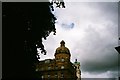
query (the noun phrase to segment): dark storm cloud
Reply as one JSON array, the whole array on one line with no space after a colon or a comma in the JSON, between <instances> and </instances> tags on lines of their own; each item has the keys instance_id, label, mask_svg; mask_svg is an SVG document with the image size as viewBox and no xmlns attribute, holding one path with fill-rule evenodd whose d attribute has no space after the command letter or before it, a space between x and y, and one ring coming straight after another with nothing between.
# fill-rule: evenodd
<instances>
[{"instance_id":1,"label":"dark storm cloud","mask_svg":"<svg viewBox=\"0 0 120 80\"><path fill-rule=\"evenodd\" d=\"M106 32L102 34L106 36L105 37L101 36L102 35L91 26L93 25L89 25L88 29L86 29L87 34L85 36L85 41L81 42L84 44L80 45L82 44L79 45L84 46L83 49L85 51L82 51L86 53L83 55L87 57L84 58L84 61L78 60L81 62L81 69L83 72L87 72L95 74L103 73L109 71L116 71L117 73L118 69L118 62L117 53L114 48L116 46L116 42L110 42L115 40L113 39L117 37L112 37L113 35L117 35L116 31L115 33L113 28L113 30L111 30L110 24L108 28L107 27L108 33L106 33ZM74 48L74 49L78 47L79 44ZM109 33L109 35L105 35L107 34ZM111 26L113 26L112 24ZM79 59L79 57L77 58Z\"/></svg>"}]
</instances>

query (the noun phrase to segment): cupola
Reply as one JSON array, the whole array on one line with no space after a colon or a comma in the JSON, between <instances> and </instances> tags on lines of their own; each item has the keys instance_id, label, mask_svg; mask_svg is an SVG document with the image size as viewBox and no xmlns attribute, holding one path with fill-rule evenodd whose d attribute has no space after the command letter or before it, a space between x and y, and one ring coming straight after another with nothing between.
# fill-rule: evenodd
<instances>
[{"instance_id":1,"label":"cupola","mask_svg":"<svg viewBox=\"0 0 120 80\"><path fill-rule=\"evenodd\" d=\"M57 48L55 52L55 56L57 54L69 54L70 56L70 52L68 48L66 47L65 46L65 42L62 40L60 43L60 47Z\"/></svg>"},{"instance_id":2,"label":"cupola","mask_svg":"<svg viewBox=\"0 0 120 80\"><path fill-rule=\"evenodd\" d=\"M60 43L60 47L57 48L55 52L55 58L66 58L70 59L71 54L70 53L69 49L66 47L65 46L65 42L62 40Z\"/></svg>"}]
</instances>

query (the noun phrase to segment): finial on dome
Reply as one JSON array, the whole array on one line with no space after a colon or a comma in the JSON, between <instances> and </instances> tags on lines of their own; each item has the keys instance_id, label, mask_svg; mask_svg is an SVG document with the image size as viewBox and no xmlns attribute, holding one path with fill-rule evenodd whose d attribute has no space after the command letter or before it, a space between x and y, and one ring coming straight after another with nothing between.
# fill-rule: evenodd
<instances>
[{"instance_id":1,"label":"finial on dome","mask_svg":"<svg viewBox=\"0 0 120 80\"><path fill-rule=\"evenodd\" d=\"M60 46L65 46L65 43L63 39L60 43L62 45Z\"/></svg>"},{"instance_id":2,"label":"finial on dome","mask_svg":"<svg viewBox=\"0 0 120 80\"><path fill-rule=\"evenodd\" d=\"M77 59L75 59L75 63L77 63Z\"/></svg>"}]
</instances>

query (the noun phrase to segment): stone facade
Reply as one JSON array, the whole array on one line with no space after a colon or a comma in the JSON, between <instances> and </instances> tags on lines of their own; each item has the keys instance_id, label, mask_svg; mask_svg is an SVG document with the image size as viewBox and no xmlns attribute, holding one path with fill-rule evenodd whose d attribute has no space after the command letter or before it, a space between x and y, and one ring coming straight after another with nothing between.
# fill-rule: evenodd
<instances>
[{"instance_id":1,"label":"stone facade","mask_svg":"<svg viewBox=\"0 0 120 80\"><path fill-rule=\"evenodd\" d=\"M69 50L66 46L65 48L65 42L63 41L61 41L60 45L61 43L60 47L57 48L54 57L55 55L55 59L46 59L42 61L39 62L36 66L36 72L40 72L41 74L41 78L44 80L49 80L47 79L55 80L53 79L57 80L61 80L62 78L62 80L66 79L69 80L67 79L72 80L76 80L78 77L76 74L78 68L74 65L75 63L74 64L70 62L70 59L71 55Z\"/></svg>"},{"instance_id":2,"label":"stone facade","mask_svg":"<svg viewBox=\"0 0 120 80\"><path fill-rule=\"evenodd\" d=\"M77 62L77 58L76 61L75 60L74 64L76 68L76 72L77 80L81 80L81 75L80 66L80 62Z\"/></svg>"}]
</instances>

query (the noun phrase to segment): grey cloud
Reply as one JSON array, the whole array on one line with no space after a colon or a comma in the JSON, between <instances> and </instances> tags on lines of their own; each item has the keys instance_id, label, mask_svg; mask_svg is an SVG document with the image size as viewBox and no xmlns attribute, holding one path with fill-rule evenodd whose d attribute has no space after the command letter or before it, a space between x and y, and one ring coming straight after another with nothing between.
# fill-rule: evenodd
<instances>
[{"instance_id":1,"label":"grey cloud","mask_svg":"<svg viewBox=\"0 0 120 80\"><path fill-rule=\"evenodd\" d=\"M88 5L91 5L89 6L97 9L102 12L103 16L104 17L105 17L115 22L116 24L118 22L118 18L117 20L118 14L118 2L94 2L90 4L88 2Z\"/></svg>"},{"instance_id":2,"label":"grey cloud","mask_svg":"<svg viewBox=\"0 0 120 80\"><path fill-rule=\"evenodd\" d=\"M77 53L77 56L73 55L75 59L76 57L81 63L81 70L84 72L86 72L94 74L101 74L106 72L108 71L112 72L108 75L112 77L113 77L117 76L118 68L118 59L117 54L119 54L115 51L114 47L117 46L117 28L118 28L117 24L118 24L117 20L118 10L117 3L105 3L101 2L103 3L87 3L91 6L89 7L96 8L94 9L99 11L97 12L100 12L99 16L96 16L96 18L98 18L104 21L104 25L103 23L99 23L98 25L90 24L89 23L87 27L82 27L81 30L82 28L85 32L84 37L82 41L83 42L79 42L79 39L76 43L77 45L75 46L73 50L74 50L78 49L77 52L73 51L73 53ZM99 30L99 24L103 24L103 27L105 27L104 31ZM82 50L82 53L79 53L80 50ZM96 20L95 18L94 20ZM107 22L108 21L110 22Z\"/></svg>"},{"instance_id":3,"label":"grey cloud","mask_svg":"<svg viewBox=\"0 0 120 80\"><path fill-rule=\"evenodd\" d=\"M118 67L118 59L117 54L118 54L115 50L114 48L117 44L117 40L114 40L114 38L117 38L117 32L115 32L117 27L112 26L114 25L107 25L103 27L107 27L107 30L108 31L104 32L101 36L101 32L97 31L96 30L92 25L88 25L87 29L86 27L85 30L86 34L83 36L85 36L83 41L81 42L78 41L76 46L75 46L73 50L75 50L78 48L81 50L83 50L83 53L75 52L73 51L73 53L78 53L79 56L73 56L76 58L81 62L81 70L84 72L92 73L93 74L97 74L104 73L108 71L112 71L111 72L110 76L112 76L112 73L115 78L115 74L117 77ZM105 37L102 36L105 35ZM80 47L77 46L79 45ZM110 26L108 27L106 26ZM84 59L83 57L84 55Z\"/></svg>"},{"instance_id":4,"label":"grey cloud","mask_svg":"<svg viewBox=\"0 0 120 80\"><path fill-rule=\"evenodd\" d=\"M64 39L67 41L66 44L73 44L69 46L71 47L70 51L72 55L71 58L73 59L70 61L75 61L73 60L77 58L79 62L80 60L81 65L81 69L82 73L87 72L90 74L95 74L93 75L102 74L104 77L103 73L106 74L108 75L106 76L114 77L117 75L118 67L118 54L115 50L114 47L117 46L117 37L118 39L117 32L117 27L118 29L117 23L118 25L117 18L118 13L117 8L117 3L111 3L107 2L103 3L98 3L92 2L94 3L80 3L80 8L81 12L80 12L77 10L75 10L75 6L79 7L78 2L76 6L73 2L74 5L73 6L71 2L71 11L69 8L68 12L66 8L65 12L66 11L65 13L71 13L69 14L64 14L64 11L58 11L58 14L55 14L61 19L58 19L62 21L58 22L56 27L57 29L57 34L54 36L49 36L49 37L45 43L46 48L48 52L48 56L50 56L54 55L54 52L55 50L59 45L60 40ZM88 10L85 13L84 9ZM80 19L80 24L78 24L79 22ZM71 16L66 16L69 15ZM86 19L83 18L85 17ZM83 12L82 10L83 8ZM62 18L61 16L62 14Z\"/></svg>"}]
</instances>

